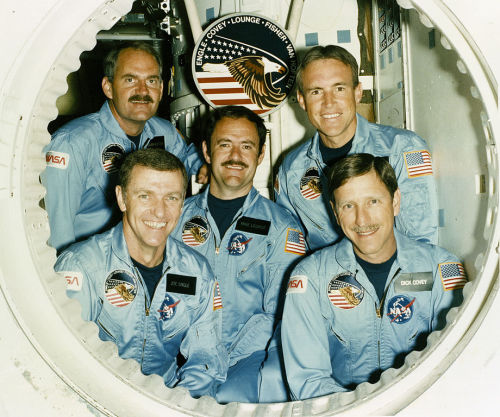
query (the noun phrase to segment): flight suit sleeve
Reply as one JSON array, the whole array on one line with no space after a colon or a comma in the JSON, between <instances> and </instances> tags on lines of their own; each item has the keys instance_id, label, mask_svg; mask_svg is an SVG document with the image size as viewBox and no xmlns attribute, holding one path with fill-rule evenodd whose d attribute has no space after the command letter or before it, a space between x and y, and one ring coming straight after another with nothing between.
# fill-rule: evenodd
<instances>
[{"instance_id":1,"label":"flight suit sleeve","mask_svg":"<svg viewBox=\"0 0 500 417\"><path fill-rule=\"evenodd\" d=\"M44 198L45 208L48 214L50 229L49 244L59 251L76 240L74 225L75 218L80 206L81 197L84 191L86 178L85 165L80 153L72 144L68 134L54 137L53 141L45 148L46 169L41 175L42 182L46 189L46 194Z\"/></svg>"},{"instance_id":2,"label":"flight suit sleeve","mask_svg":"<svg viewBox=\"0 0 500 417\"><path fill-rule=\"evenodd\" d=\"M281 331L283 351L287 379L293 400L302 400L337 392L346 391L332 376L331 362L328 337L319 303L319 290L315 277L311 275L311 266L304 268L302 262L293 272L288 285L285 302Z\"/></svg>"},{"instance_id":3,"label":"flight suit sleeve","mask_svg":"<svg viewBox=\"0 0 500 417\"><path fill-rule=\"evenodd\" d=\"M102 302L98 296L93 282L91 276L96 274L91 273L84 265L79 256L70 251L64 251L58 258L54 268L57 273L66 280L66 292L68 297L79 300L81 307L81 316L83 320L95 322L99 316L102 306Z\"/></svg>"},{"instance_id":4,"label":"flight suit sleeve","mask_svg":"<svg viewBox=\"0 0 500 417\"><path fill-rule=\"evenodd\" d=\"M274 330L281 316L284 297L284 288L288 280L289 274L294 265L306 251L305 243L302 230L296 223L292 221L280 231L270 245L266 259L265 285L263 297L263 312L254 315L249 319L238 333L238 337L231 348L231 366L239 359L259 350L265 350L273 336Z\"/></svg>"},{"instance_id":5,"label":"flight suit sleeve","mask_svg":"<svg viewBox=\"0 0 500 417\"><path fill-rule=\"evenodd\" d=\"M407 144L401 148L389 159L395 171L401 195L401 203L400 214L395 218L396 228L409 237L418 240L435 244L438 244L438 201L435 180L432 165L431 154L424 140L410 131L411 140L400 140Z\"/></svg>"},{"instance_id":6,"label":"flight suit sleeve","mask_svg":"<svg viewBox=\"0 0 500 417\"><path fill-rule=\"evenodd\" d=\"M217 305L218 291L211 268L207 264L204 268L204 283L202 287L203 295L200 299L202 301L195 319L181 343L180 352L186 358L186 362L178 371L177 377L179 381L178 386L186 387L195 398L205 395L215 396L216 387L225 380L228 367L227 353L220 339L219 322L221 318Z\"/></svg>"}]
</instances>

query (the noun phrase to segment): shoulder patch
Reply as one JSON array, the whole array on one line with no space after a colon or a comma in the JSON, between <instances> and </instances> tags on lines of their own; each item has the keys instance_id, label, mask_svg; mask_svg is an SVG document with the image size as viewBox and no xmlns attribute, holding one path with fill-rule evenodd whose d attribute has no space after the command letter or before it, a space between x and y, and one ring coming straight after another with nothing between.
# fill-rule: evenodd
<instances>
[{"instance_id":1,"label":"shoulder patch","mask_svg":"<svg viewBox=\"0 0 500 417\"><path fill-rule=\"evenodd\" d=\"M213 311L215 311L223 308L222 299L220 290L219 283L216 281L214 285L213 298Z\"/></svg>"},{"instance_id":2,"label":"shoulder patch","mask_svg":"<svg viewBox=\"0 0 500 417\"><path fill-rule=\"evenodd\" d=\"M412 178L429 175L433 175L431 157L430 153L426 150L406 152L405 151L404 156L408 177Z\"/></svg>"},{"instance_id":3,"label":"shoulder patch","mask_svg":"<svg viewBox=\"0 0 500 417\"><path fill-rule=\"evenodd\" d=\"M438 268L442 283L444 291L459 289L463 288L467 282L467 279L465 275L465 271L461 263L453 262L448 262L444 263L439 263Z\"/></svg>"},{"instance_id":4,"label":"shoulder patch","mask_svg":"<svg viewBox=\"0 0 500 417\"><path fill-rule=\"evenodd\" d=\"M45 156L46 160L46 166L61 169L67 169L68 165L69 165L70 155L66 153L52 151L48 151Z\"/></svg>"},{"instance_id":5,"label":"shoulder patch","mask_svg":"<svg viewBox=\"0 0 500 417\"><path fill-rule=\"evenodd\" d=\"M305 293L307 289L308 277L304 275L295 275L297 276L292 276L289 281L287 289L287 294L292 293Z\"/></svg>"},{"instance_id":6,"label":"shoulder patch","mask_svg":"<svg viewBox=\"0 0 500 417\"><path fill-rule=\"evenodd\" d=\"M62 276L66 281L66 288L67 290L76 291L81 291L83 283L83 275L81 272L77 271L61 271L57 273Z\"/></svg>"},{"instance_id":7,"label":"shoulder patch","mask_svg":"<svg viewBox=\"0 0 500 417\"><path fill-rule=\"evenodd\" d=\"M300 255L304 255L306 251L304 237L302 233L298 230L292 228L288 228L287 233L284 252L291 253Z\"/></svg>"}]
</instances>

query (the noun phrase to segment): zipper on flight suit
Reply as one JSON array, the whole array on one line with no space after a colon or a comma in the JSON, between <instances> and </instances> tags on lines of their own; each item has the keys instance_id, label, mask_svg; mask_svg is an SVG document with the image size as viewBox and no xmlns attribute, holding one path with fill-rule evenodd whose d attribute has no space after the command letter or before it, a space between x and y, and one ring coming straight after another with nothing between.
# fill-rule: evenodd
<instances>
[{"instance_id":1,"label":"zipper on flight suit","mask_svg":"<svg viewBox=\"0 0 500 417\"><path fill-rule=\"evenodd\" d=\"M224 234L221 238L220 242L221 244L223 240L225 235L227 232L232 226L241 216L242 213L241 212L239 216L238 216L233 220ZM215 254L218 255L219 255L220 251L220 243L218 247L217 244L215 233L214 234L214 235Z\"/></svg>"}]
</instances>

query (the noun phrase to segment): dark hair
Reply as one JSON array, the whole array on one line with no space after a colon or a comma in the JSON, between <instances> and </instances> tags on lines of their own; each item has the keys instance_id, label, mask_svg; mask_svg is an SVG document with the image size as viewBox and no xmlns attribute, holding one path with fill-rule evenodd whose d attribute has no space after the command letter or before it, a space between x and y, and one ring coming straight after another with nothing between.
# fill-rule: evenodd
<instances>
[{"instance_id":1,"label":"dark hair","mask_svg":"<svg viewBox=\"0 0 500 417\"><path fill-rule=\"evenodd\" d=\"M112 82L116 71L116 64L120 53L126 49L140 50L145 52L153 56L158 64L160 77L162 72L162 59L160 53L150 44L146 42L142 41L127 41L125 42L121 42L108 52L103 62L104 75Z\"/></svg>"},{"instance_id":2,"label":"dark hair","mask_svg":"<svg viewBox=\"0 0 500 417\"><path fill-rule=\"evenodd\" d=\"M347 182L350 178L360 176L368 173L374 169L377 176L384 184L392 197L398 188L397 178L394 170L385 157L376 157L370 154L364 153L359 153L347 156L336 162L332 167L328 175L329 185L329 196L331 201L335 204L334 195L334 191Z\"/></svg>"},{"instance_id":3,"label":"dark hair","mask_svg":"<svg viewBox=\"0 0 500 417\"><path fill-rule=\"evenodd\" d=\"M174 155L164 149L156 148L147 148L131 152L124 158L119 171L118 185L120 185L124 193L130 181L132 169L137 165L160 171L180 171L183 178L184 191L187 187L188 181L186 170L182 162Z\"/></svg>"},{"instance_id":4,"label":"dark hair","mask_svg":"<svg viewBox=\"0 0 500 417\"><path fill-rule=\"evenodd\" d=\"M358 71L358 64L354 56L344 48L337 45L328 45L324 46L316 46L309 49L301 61L297 72L296 83L301 94L303 94L303 84L302 75L307 66L314 61L324 59L334 59L340 61L351 68L353 85L354 88L359 84Z\"/></svg>"},{"instance_id":5,"label":"dark hair","mask_svg":"<svg viewBox=\"0 0 500 417\"><path fill-rule=\"evenodd\" d=\"M219 107L210 112L205 123L205 139L208 151L210 151L210 147L211 137L215 129L216 125L221 119L226 118L239 119L244 118L253 123L256 127L259 139L259 155L261 152L266 140L267 129L266 128L263 119L251 110L243 106L230 105L232 106Z\"/></svg>"}]
</instances>

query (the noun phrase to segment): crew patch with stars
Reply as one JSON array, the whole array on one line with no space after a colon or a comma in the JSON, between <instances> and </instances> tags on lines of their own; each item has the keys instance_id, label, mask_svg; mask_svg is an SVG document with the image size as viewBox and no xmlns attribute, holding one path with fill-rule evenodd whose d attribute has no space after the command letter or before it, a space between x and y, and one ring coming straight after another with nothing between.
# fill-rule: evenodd
<instances>
[{"instance_id":1,"label":"crew patch with stars","mask_svg":"<svg viewBox=\"0 0 500 417\"><path fill-rule=\"evenodd\" d=\"M182 239L185 244L189 246L194 247L202 245L207 241L210 232L210 228L207 220L200 216L195 216L190 219L183 225L182 234Z\"/></svg>"},{"instance_id":2,"label":"crew patch with stars","mask_svg":"<svg viewBox=\"0 0 500 417\"><path fill-rule=\"evenodd\" d=\"M125 154L124 148L119 144L114 143L106 146L103 150L101 156L101 162L104 169L108 174L111 174L118 171L120 167L122 161Z\"/></svg>"},{"instance_id":3,"label":"crew patch with stars","mask_svg":"<svg viewBox=\"0 0 500 417\"><path fill-rule=\"evenodd\" d=\"M244 254L247 249L248 245L252 238L248 238L242 233L234 233L230 239L229 244L227 249L230 255L234 255L239 256Z\"/></svg>"},{"instance_id":4,"label":"crew patch with stars","mask_svg":"<svg viewBox=\"0 0 500 417\"><path fill-rule=\"evenodd\" d=\"M412 318L414 311L414 305L415 299L414 297L410 298L405 295L397 295L392 297L387 304L387 315L392 323L402 324L408 322Z\"/></svg>"},{"instance_id":5,"label":"crew patch with stars","mask_svg":"<svg viewBox=\"0 0 500 417\"><path fill-rule=\"evenodd\" d=\"M321 196L322 188L318 169L314 167L311 167L306 170L300 181L300 192L303 197L308 200L314 200Z\"/></svg>"},{"instance_id":6,"label":"crew patch with stars","mask_svg":"<svg viewBox=\"0 0 500 417\"><path fill-rule=\"evenodd\" d=\"M331 303L336 307L343 309L351 309L359 305L363 299L364 295L364 289L361 285L355 278L355 276L348 272L343 272L331 279L327 289L328 297Z\"/></svg>"},{"instance_id":7,"label":"crew patch with stars","mask_svg":"<svg viewBox=\"0 0 500 417\"><path fill-rule=\"evenodd\" d=\"M105 281L105 294L106 298L113 306L122 307L129 305L134 300L137 293L137 285L135 277L131 275L126 271L122 270L115 270L109 274Z\"/></svg>"},{"instance_id":8,"label":"crew patch with stars","mask_svg":"<svg viewBox=\"0 0 500 417\"><path fill-rule=\"evenodd\" d=\"M159 314L159 320L165 321L170 319L174 317L176 312L176 308L178 304L179 304L181 300L175 300L173 296L172 296L165 292L165 297L159 309L157 310Z\"/></svg>"}]
</instances>

